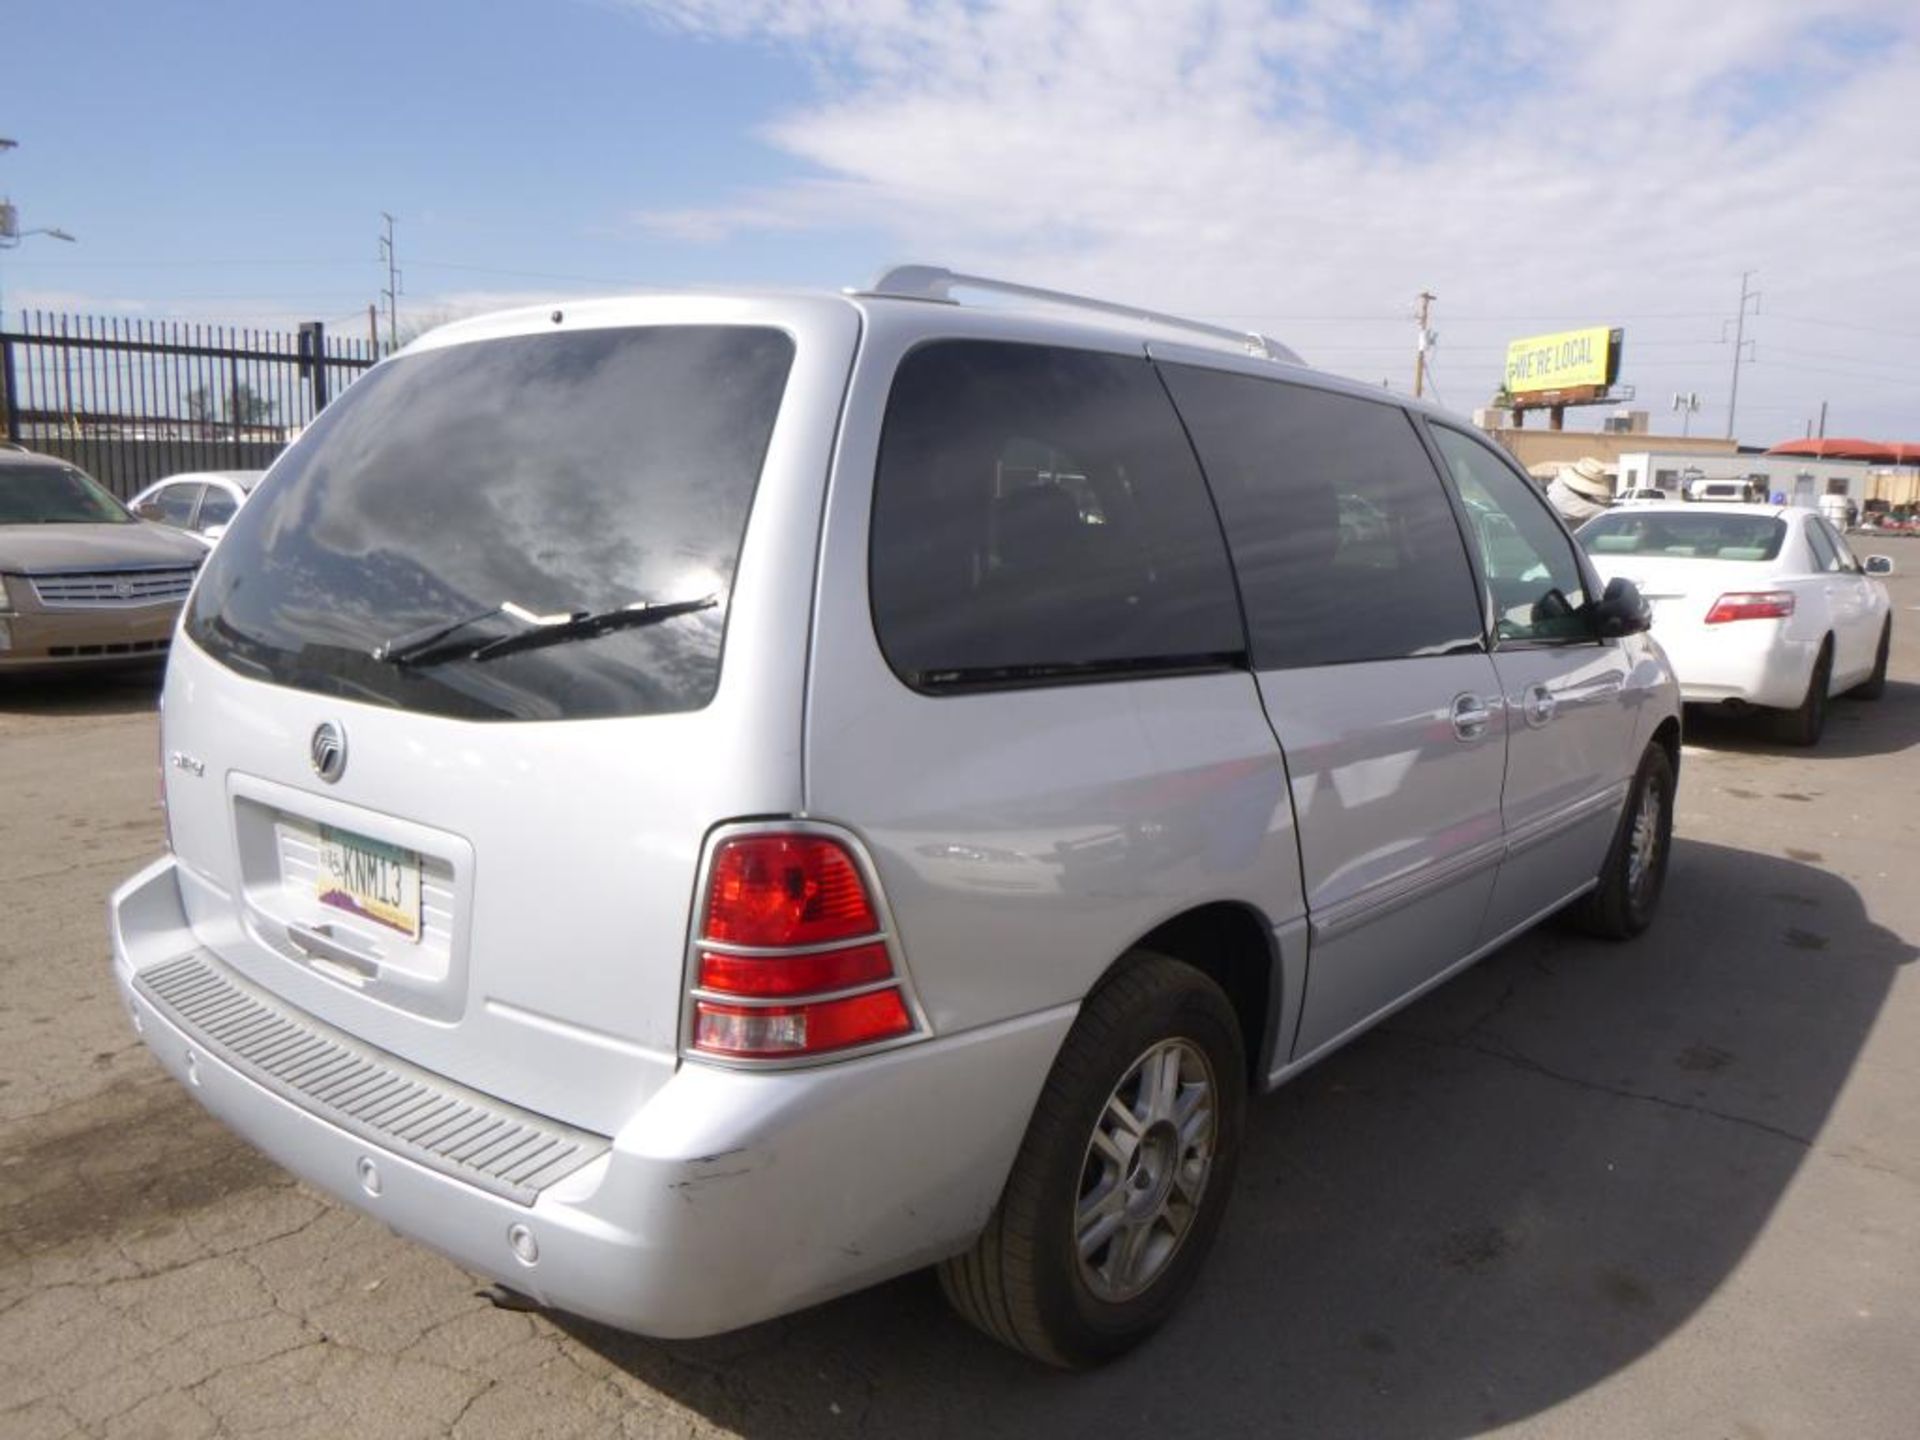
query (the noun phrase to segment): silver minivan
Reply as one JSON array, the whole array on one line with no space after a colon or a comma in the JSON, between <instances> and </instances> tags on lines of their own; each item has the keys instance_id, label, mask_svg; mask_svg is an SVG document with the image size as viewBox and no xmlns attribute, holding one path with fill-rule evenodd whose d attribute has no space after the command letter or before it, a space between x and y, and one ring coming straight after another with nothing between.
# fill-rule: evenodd
<instances>
[{"instance_id":1,"label":"silver minivan","mask_svg":"<svg viewBox=\"0 0 1920 1440\"><path fill-rule=\"evenodd\" d=\"M1677 687L1630 584L1602 587L1551 509L1504 453L1443 412L1312 370L1265 337L914 266L848 295L663 294L509 313L442 328L358 380L275 465L204 566L170 657L162 735L170 850L112 897L114 973L145 1043L206 1107L301 1177L537 1302L662 1337L736 1328L928 1264L969 1321L1048 1363L1094 1364L1148 1335L1192 1283L1224 1215L1247 1103L1554 911L1618 938L1647 925L1666 875L1680 737Z\"/></svg>"}]
</instances>

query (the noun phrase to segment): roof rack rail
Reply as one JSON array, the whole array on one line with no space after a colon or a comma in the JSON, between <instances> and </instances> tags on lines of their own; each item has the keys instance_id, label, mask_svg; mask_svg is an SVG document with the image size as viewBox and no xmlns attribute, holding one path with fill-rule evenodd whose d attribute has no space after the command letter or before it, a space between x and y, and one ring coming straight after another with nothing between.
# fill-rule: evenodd
<instances>
[{"instance_id":1,"label":"roof rack rail","mask_svg":"<svg viewBox=\"0 0 1920 1440\"><path fill-rule=\"evenodd\" d=\"M958 304L952 293L957 287L1041 301L1049 304L1119 316L1232 341L1250 353L1293 364L1303 363L1296 351L1263 333L1216 325L1138 307L926 265L913 264L891 267L877 276L869 286L853 293Z\"/></svg>"}]
</instances>

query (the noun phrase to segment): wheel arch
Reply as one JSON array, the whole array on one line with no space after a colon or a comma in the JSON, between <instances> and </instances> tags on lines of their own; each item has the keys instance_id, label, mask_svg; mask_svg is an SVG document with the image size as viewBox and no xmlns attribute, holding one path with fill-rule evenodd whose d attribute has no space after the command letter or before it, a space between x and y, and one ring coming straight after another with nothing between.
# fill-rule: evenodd
<instances>
[{"instance_id":1,"label":"wheel arch","mask_svg":"<svg viewBox=\"0 0 1920 1440\"><path fill-rule=\"evenodd\" d=\"M1239 1023L1246 1054L1249 1090L1260 1090L1272 1068L1286 1000L1281 950L1272 926L1257 908L1241 901L1215 901L1198 905L1165 920L1137 939L1125 953L1147 950L1183 962L1207 975L1225 992ZM1118 958L1101 979L1121 963Z\"/></svg>"},{"instance_id":2,"label":"wheel arch","mask_svg":"<svg viewBox=\"0 0 1920 1440\"><path fill-rule=\"evenodd\" d=\"M1669 715L1659 723L1651 737L1651 743L1660 745L1666 753L1676 782L1680 774L1682 753L1682 729L1680 715Z\"/></svg>"}]
</instances>

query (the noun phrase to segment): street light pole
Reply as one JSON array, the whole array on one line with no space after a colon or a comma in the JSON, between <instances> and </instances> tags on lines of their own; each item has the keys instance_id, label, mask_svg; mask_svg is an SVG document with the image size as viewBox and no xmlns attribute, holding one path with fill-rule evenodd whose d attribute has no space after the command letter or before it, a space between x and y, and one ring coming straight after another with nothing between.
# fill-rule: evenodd
<instances>
[{"instance_id":1,"label":"street light pole","mask_svg":"<svg viewBox=\"0 0 1920 1440\"><path fill-rule=\"evenodd\" d=\"M22 231L18 225L18 210L5 198L0 196L0 250L15 250L26 238L41 235L68 243L77 243L77 237L58 227L36 227ZM0 136L0 154L17 148L18 141ZM4 302L0 299L0 329L4 329Z\"/></svg>"},{"instance_id":2,"label":"street light pole","mask_svg":"<svg viewBox=\"0 0 1920 1440\"><path fill-rule=\"evenodd\" d=\"M1673 397L1672 406L1673 410L1683 415L1683 438L1689 437L1691 415L1701 408L1700 396L1696 392L1676 393Z\"/></svg>"},{"instance_id":3,"label":"street light pole","mask_svg":"<svg viewBox=\"0 0 1920 1440\"><path fill-rule=\"evenodd\" d=\"M19 227L17 209L5 198L0 196L0 250L9 251L17 248L27 237L42 235L68 243L77 243L76 236L58 227L36 227L22 231ZM4 396L0 396L0 424L7 439L14 439L14 404L12 351L8 343L0 340L0 371L4 371ZM17 141L0 136L0 154L17 148ZM0 293L0 335L5 332L4 296Z\"/></svg>"}]
</instances>

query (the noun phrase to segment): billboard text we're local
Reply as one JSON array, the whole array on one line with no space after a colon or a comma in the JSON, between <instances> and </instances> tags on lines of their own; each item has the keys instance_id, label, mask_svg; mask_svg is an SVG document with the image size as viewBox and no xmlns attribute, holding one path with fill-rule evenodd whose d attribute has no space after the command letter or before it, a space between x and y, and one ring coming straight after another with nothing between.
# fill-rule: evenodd
<instances>
[{"instance_id":1,"label":"billboard text we're local","mask_svg":"<svg viewBox=\"0 0 1920 1440\"><path fill-rule=\"evenodd\" d=\"M1525 338L1509 343L1506 360L1506 391L1515 395L1554 390L1607 386L1617 377L1622 331L1601 326Z\"/></svg>"}]
</instances>

